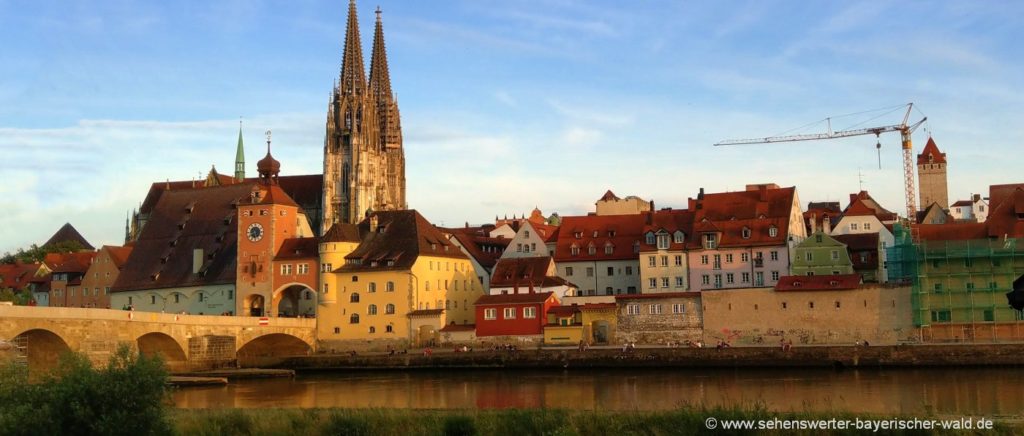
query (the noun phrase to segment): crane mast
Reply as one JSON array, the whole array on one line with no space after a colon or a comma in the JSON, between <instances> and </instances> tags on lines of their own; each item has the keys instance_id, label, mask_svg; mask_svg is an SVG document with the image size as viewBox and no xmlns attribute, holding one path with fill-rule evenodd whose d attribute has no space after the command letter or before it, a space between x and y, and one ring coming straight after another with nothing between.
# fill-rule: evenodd
<instances>
[{"instance_id":1,"label":"crane mast","mask_svg":"<svg viewBox=\"0 0 1024 436\"><path fill-rule=\"evenodd\" d=\"M927 116L912 124L908 124L913 107L913 103L908 103L902 123L875 127L835 131L831 130L831 119L828 119L828 131L823 133L776 136L745 139L724 140L714 144L716 146L806 141L834 139L874 134L878 138L882 133L893 132L900 132L903 157L905 198L907 218L912 220L916 215L916 198L914 177L913 151L911 134L926 121Z\"/></svg>"}]
</instances>

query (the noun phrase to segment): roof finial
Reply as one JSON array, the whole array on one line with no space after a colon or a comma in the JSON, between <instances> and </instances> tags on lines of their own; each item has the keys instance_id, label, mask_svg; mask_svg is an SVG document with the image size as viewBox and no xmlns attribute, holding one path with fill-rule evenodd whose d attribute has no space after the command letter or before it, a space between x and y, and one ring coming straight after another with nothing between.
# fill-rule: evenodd
<instances>
[{"instance_id":1,"label":"roof finial","mask_svg":"<svg viewBox=\"0 0 1024 436\"><path fill-rule=\"evenodd\" d=\"M381 19L382 10L380 6L378 5L375 12L376 14L377 20L380 21Z\"/></svg>"},{"instance_id":2,"label":"roof finial","mask_svg":"<svg viewBox=\"0 0 1024 436\"><path fill-rule=\"evenodd\" d=\"M267 150L268 154L270 154L270 149L272 134L271 130L268 130L264 133L266 134Z\"/></svg>"}]
</instances>

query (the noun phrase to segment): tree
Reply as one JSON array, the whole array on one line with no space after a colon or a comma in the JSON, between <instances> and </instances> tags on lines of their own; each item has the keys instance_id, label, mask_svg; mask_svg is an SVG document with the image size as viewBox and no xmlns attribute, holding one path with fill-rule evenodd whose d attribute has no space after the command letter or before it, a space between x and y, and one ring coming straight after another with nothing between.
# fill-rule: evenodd
<instances>
[{"instance_id":1,"label":"tree","mask_svg":"<svg viewBox=\"0 0 1024 436\"><path fill-rule=\"evenodd\" d=\"M78 241L63 241L58 243L46 245L41 247L35 244L31 245L28 250L20 248L13 254L7 251L0 259L0 263L9 264L13 264L17 262L28 263L35 263L42 262L46 255L52 253L67 253L80 251L84 248Z\"/></svg>"}]
</instances>

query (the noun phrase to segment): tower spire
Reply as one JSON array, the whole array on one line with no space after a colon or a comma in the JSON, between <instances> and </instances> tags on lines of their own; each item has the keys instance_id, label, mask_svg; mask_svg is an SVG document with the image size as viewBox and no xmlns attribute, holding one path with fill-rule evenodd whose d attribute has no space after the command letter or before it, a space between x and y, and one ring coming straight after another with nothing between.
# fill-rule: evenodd
<instances>
[{"instance_id":1,"label":"tower spire","mask_svg":"<svg viewBox=\"0 0 1024 436\"><path fill-rule=\"evenodd\" d=\"M356 8L355 0L350 0L348 11L347 25L342 64L339 80L339 88L342 94L361 94L365 91L366 80Z\"/></svg>"},{"instance_id":2,"label":"tower spire","mask_svg":"<svg viewBox=\"0 0 1024 436\"><path fill-rule=\"evenodd\" d=\"M239 125L239 130L236 153L235 164L235 172L234 176L236 184L245 180L245 172L244 153L242 131L242 121L240 116Z\"/></svg>"},{"instance_id":3,"label":"tower spire","mask_svg":"<svg viewBox=\"0 0 1024 436\"><path fill-rule=\"evenodd\" d=\"M379 102L384 101L388 101L392 96L391 86L381 18L382 12L379 6L376 10L376 20L370 70L370 90L372 94Z\"/></svg>"}]
</instances>

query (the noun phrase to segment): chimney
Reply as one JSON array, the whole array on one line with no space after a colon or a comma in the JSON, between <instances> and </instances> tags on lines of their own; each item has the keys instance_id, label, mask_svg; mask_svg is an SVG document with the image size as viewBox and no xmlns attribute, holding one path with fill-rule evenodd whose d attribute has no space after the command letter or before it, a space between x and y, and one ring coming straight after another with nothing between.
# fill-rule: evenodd
<instances>
[{"instance_id":1,"label":"chimney","mask_svg":"<svg viewBox=\"0 0 1024 436\"><path fill-rule=\"evenodd\" d=\"M979 202L981 198L980 194L973 194L972 197L973 202Z\"/></svg>"},{"instance_id":2,"label":"chimney","mask_svg":"<svg viewBox=\"0 0 1024 436\"><path fill-rule=\"evenodd\" d=\"M763 202L767 202L767 189L768 189L767 185L762 184L758 186L759 196L759 201Z\"/></svg>"},{"instance_id":3,"label":"chimney","mask_svg":"<svg viewBox=\"0 0 1024 436\"><path fill-rule=\"evenodd\" d=\"M655 211L655 203L653 199L651 199L649 204L650 208L650 211L653 212Z\"/></svg>"},{"instance_id":4,"label":"chimney","mask_svg":"<svg viewBox=\"0 0 1024 436\"><path fill-rule=\"evenodd\" d=\"M823 218L823 232L827 234L831 234L831 221L830 217L826 214Z\"/></svg>"},{"instance_id":5,"label":"chimney","mask_svg":"<svg viewBox=\"0 0 1024 436\"><path fill-rule=\"evenodd\" d=\"M699 190L698 196L697 199L698 201L702 201L704 197L704 189L702 186Z\"/></svg>"},{"instance_id":6,"label":"chimney","mask_svg":"<svg viewBox=\"0 0 1024 436\"><path fill-rule=\"evenodd\" d=\"M850 203L848 204L852 205L858 198L858 194L851 194L849 195Z\"/></svg>"},{"instance_id":7,"label":"chimney","mask_svg":"<svg viewBox=\"0 0 1024 436\"><path fill-rule=\"evenodd\" d=\"M198 274L204 262L204 250L201 248L197 248L193 250L193 263L192 268L193 274Z\"/></svg>"},{"instance_id":8,"label":"chimney","mask_svg":"<svg viewBox=\"0 0 1024 436\"><path fill-rule=\"evenodd\" d=\"M817 233L816 232L817 228L816 219L816 215L817 214L813 213L810 216L810 226L811 234Z\"/></svg>"}]
</instances>

